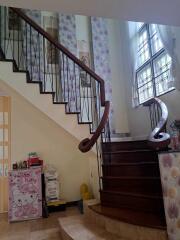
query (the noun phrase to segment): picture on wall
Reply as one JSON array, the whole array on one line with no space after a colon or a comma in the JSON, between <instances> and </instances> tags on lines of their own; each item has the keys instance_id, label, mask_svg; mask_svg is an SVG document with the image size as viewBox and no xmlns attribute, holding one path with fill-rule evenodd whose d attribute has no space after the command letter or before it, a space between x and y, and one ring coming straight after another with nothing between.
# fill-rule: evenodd
<instances>
[{"instance_id":1,"label":"picture on wall","mask_svg":"<svg viewBox=\"0 0 180 240\"><path fill-rule=\"evenodd\" d=\"M79 58L85 65L89 67L91 66L90 55L90 54L87 42L83 40L82 41L78 41L78 46ZM91 81L90 77L85 71L81 70L80 75L81 81L81 85L83 88L86 87L91 87Z\"/></svg>"},{"instance_id":2,"label":"picture on wall","mask_svg":"<svg viewBox=\"0 0 180 240\"><path fill-rule=\"evenodd\" d=\"M11 30L16 30L16 31L20 29L20 19L17 14L15 14L9 7L8 12L8 29Z\"/></svg>"},{"instance_id":3,"label":"picture on wall","mask_svg":"<svg viewBox=\"0 0 180 240\"><path fill-rule=\"evenodd\" d=\"M50 64L58 64L58 51L48 40L47 42L47 63ZM58 33L57 29L53 28L46 28L46 30L54 39L58 40Z\"/></svg>"},{"instance_id":4,"label":"picture on wall","mask_svg":"<svg viewBox=\"0 0 180 240\"><path fill-rule=\"evenodd\" d=\"M58 40L58 18L55 16L43 16L43 26L46 31L49 35L50 34L53 39ZM46 58L47 64L58 64L59 62L58 51L48 40L46 43Z\"/></svg>"},{"instance_id":5,"label":"picture on wall","mask_svg":"<svg viewBox=\"0 0 180 240\"><path fill-rule=\"evenodd\" d=\"M5 38L9 40L13 40L11 39L18 40L22 40L22 30L21 21L19 17L10 9L8 9L7 16L7 24L6 28L7 26Z\"/></svg>"}]
</instances>

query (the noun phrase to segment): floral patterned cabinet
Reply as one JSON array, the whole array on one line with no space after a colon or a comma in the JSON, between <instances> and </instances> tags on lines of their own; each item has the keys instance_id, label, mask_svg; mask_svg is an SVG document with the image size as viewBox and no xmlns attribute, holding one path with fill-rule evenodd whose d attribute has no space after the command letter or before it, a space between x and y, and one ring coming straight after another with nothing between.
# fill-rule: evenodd
<instances>
[{"instance_id":1,"label":"floral patterned cabinet","mask_svg":"<svg viewBox=\"0 0 180 240\"><path fill-rule=\"evenodd\" d=\"M39 218L40 217L42 216L42 200L41 179L41 167L35 167L37 168L33 168L24 170L19 170L11 171L9 174L9 221L19 221Z\"/></svg>"},{"instance_id":2,"label":"floral patterned cabinet","mask_svg":"<svg viewBox=\"0 0 180 240\"><path fill-rule=\"evenodd\" d=\"M159 154L159 163L161 176L161 180L163 193L165 212L166 217L167 229L169 240L180 240L180 151L173 151L171 152L164 152Z\"/></svg>"}]
</instances>

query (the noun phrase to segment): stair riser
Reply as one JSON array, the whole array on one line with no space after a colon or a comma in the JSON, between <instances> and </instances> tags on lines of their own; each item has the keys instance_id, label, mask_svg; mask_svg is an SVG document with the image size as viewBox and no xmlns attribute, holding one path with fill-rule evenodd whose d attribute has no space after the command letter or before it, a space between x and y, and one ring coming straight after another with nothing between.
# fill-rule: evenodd
<instances>
[{"instance_id":1,"label":"stair riser","mask_svg":"<svg viewBox=\"0 0 180 240\"><path fill-rule=\"evenodd\" d=\"M101 195L101 202L102 206L113 207L121 208L125 208L139 211L150 212L156 213L163 214L164 210L163 209L163 200L161 199L144 198L140 197L128 196L111 193L109 193L101 192L100 197Z\"/></svg>"},{"instance_id":2,"label":"stair riser","mask_svg":"<svg viewBox=\"0 0 180 240\"><path fill-rule=\"evenodd\" d=\"M154 152L123 152L119 153L110 154L104 153L103 156L103 162L104 164L109 163L115 163L113 164L124 163L140 162L144 162L149 161L151 162L154 161L158 162L158 155Z\"/></svg>"},{"instance_id":3,"label":"stair riser","mask_svg":"<svg viewBox=\"0 0 180 240\"><path fill-rule=\"evenodd\" d=\"M120 165L122 166L114 165L107 165L102 167L103 171L103 176L115 176L113 177L122 176L134 176L132 177L141 176L155 176L155 177L159 176L159 167L158 163L153 163L155 164L134 165Z\"/></svg>"},{"instance_id":4,"label":"stair riser","mask_svg":"<svg viewBox=\"0 0 180 240\"><path fill-rule=\"evenodd\" d=\"M131 142L116 142L108 143L104 143L102 147L103 149L103 151L109 151L109 152L121 150L125 150L142 149L146 149L148 148L147 141L133 141Z\"/></svg>"},{"instance_id":5,"label":"stair riser","mask_svg":"<svg viewBox=\"0 0 180 240\"><path fill-rule=\"evenodd\" d=\"M160 179L155 180L149 179L127 179L123 180L125 179L102 179L103 186L103 190L108 191L116 191L130 193L146 194L150 196L152 195L161 196L162 191L161 188L161 184Z\"/></svg>"}]
</instances>

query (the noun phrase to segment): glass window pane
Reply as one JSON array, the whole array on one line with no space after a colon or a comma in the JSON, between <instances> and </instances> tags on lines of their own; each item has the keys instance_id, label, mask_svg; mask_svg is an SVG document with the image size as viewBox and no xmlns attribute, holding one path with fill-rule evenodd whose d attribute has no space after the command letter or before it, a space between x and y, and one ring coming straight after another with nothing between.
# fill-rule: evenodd
<instances>
[{"instance_id":1,"label":"glass window pane","mask_svg":"<svg viewBox=\"0 0 180 240\"><path fill-rule=\"evenodd\" d=\"M4 176L3 164L1 162L0 165L0 177Z\"/></svg>"},{"instance_id":2,"label":"glass window pane","mask_svg":"<svg viewBox=\"0 0 180 240\"><path fill-rule=\"evenodd\" d=\"M4 163L4 176L8 176L9 166L9 164L8 163Z\"/></svg>"},{"instance_id":3,"label":"glass window pane","mask_svg":"<svg viewBox=\"0 0 180 240\"><path fill-rule=\"evenodd\" d=\"M156 91L157 95L163 94L169 90L173 89L173 79L171 75L170 69L172 61L171 62L171 57L166 53L162 53L154 62L154 69L155 79Z\"/></svg>"},{"instance_id":4,"label":"glass window pane","mask_svg":"<svg viewBox=\"0 0 180 240\"><path fill-rule=\"evenodd\" d=\"M150 54L148 42L148 34L146 28L141 32L139 33L138 42L138 66L140 66L144 64L150 57Z\"/></svg>"},{"instance_id":5,"label":"glass window pane","mask_svg":"<svg viewBox=\"0 0 180 240\"><path fill-rule=\"evenodd\" d=\"M0 146L0 160L7 159L8 159L8 146Z\"/></svg>"},{"instance_id":6,"label":"glass window pane","mask_svg":"<svg viewBox=\"0 0 180 240\"><path fill-rule=\"evenodd\" d=\"M144 24L144 22L137 22L137 30L139 30Z\"/></svg>"},{"instance_id":7,"label":"glass window pane","mask_svg":"<svg viewBox=\"0 0 180 240\"><path fill-rule=\"evenodd\" d=\"M139 99L140 103L144 102L149 99L153 97L153 90L152 77L152 73L150 65L148 65L140 71L137 75L138 91L139 95Z\"/></svg>"},{"instance_id":8,"label":"glass window pane","mask_svg":"<svg viewBox=\"0 0 180 240\"><path fill-rule=\"evenodd\" d=\"M152 53L153 55L163 48L163 44L161 40L158 36L155 24L150 24L149 27L150 34L151 44Z\"/></svg>"},{"instance_id":9,"label":"glass window pane","mask_svg":"<svg viewBox=\"0 0 180 240\"><path fill-rule=\"evenodd\" d=\"M4 158L4 157L3 154L4 156L3 150L3 146L0 146L0 160L3 160Z\"/></svg>"},{"instance_id":10,"label":"glass window pane","mask_svg":"<svg viewBox=\"0 0 180 240\"><path fill-rule=\"evenodd\" d=\"M8 112L4 112L4 124L8 124Z\"/></svg>"},{"instance_id":11,"label":"glass window pane","mask_svg":"<svg viewBox=\"0 0 180 240\"><path fill-rule=\"evenodd\" d=\"M7 142L8 140L8 129L3 128L5 129L0 128L0 142L4 142L3 141Z\"/></svg>"}]
</instances>

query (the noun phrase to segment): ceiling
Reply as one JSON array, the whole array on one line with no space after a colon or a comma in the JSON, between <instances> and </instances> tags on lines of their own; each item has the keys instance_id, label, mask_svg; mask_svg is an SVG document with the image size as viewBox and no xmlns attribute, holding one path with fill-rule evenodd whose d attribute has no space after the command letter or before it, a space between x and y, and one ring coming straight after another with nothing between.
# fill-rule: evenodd
<instances>
[{"instance_id":1,"label":"ceiling","mask_svg":"<svg viewBox=\"0 0 180 240\"><path fill-rule=\"evenodd\" d=\"M100 16L112 18L118 18L122 20L140 21L147 22L157 23L180 26L180 0L48 0L0 0L1 5L11 6L25 8L45 10L51 11L55 11L65 13L70 13L91 16Z\"/></svg>"}]
</instances>

